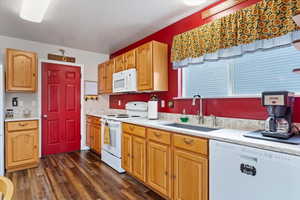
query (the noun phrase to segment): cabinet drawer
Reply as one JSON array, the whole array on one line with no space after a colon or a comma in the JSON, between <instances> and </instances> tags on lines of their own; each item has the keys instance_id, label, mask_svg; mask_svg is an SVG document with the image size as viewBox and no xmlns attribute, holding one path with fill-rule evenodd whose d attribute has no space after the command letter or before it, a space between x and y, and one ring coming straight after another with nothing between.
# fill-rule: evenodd
<instances>
[{"instance_id":1,"label":"cabinet drawer","mask_svg":"<svg viewBox=\"0 0 300 200\"><path fill-rule=\"evenodd\" d=\"M92 123L98 125L100 125L101 121L101 119L97 117L93 117L92 119Z\"/></svg>"},{"instance_id":2,"label":"cabinet drawer","mask_svg":"<svg viewBox=\"0 0 300 200\"><path fill-rule=\"evenodd\" d=\"M86 119L88 123L99 124L101 123L101 119L97 117L93 116L89 116L89 114Z\"/></svg>"},{"instance_id":3,"label":"cabinet drawer","mask_svg":"<svg viewBox=\"0 0 300 200\"><path fill-rule=\"evenodd\" d=\"M174 146L180 148L188 150L196 153L200 153L206 155L208 155L208 141L207 139L197 138L189 136L174 134Z\"/></svg>"},{"instance_id":4,"label":"cabinet drawer","mask_svg":"<svg viewBox=\"0 0 300 200\"><path fill-rule=\"evenodd\" d=\"M144 127L134 125L130 124L123 124L123 131L130 134L141 137L145 138L146 136L146 128Z\"/></svg>"},{"instance_id":5,"label":"cabinet drawer","mask_svg":"<svg viewBox=\"0 0 300 200\"><path fill-rule=\"evenodd\" d=\"M6 122L7 130L8 131L15 131L24 130L37 129L38 127L38 121L19 121L17 122Z\"/></svg>"},{"instance_id":6,"label":"cabinet drawer","mask_svg":"<svg viewBox=\"0 0 300 200\"><path fill-rule=\"evenodd\" d=\"M153 129L147 129L147 134L149 139L155 141L166 144L170 144L171 142L171 133L164 131Z\"/></svg>"}]
</instances>

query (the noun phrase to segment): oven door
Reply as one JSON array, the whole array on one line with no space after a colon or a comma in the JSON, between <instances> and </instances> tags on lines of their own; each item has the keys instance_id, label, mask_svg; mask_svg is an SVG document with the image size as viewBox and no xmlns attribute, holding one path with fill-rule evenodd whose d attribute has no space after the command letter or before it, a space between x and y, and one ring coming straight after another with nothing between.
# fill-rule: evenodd
<instances>
[{"instance_id":1,"label":"oven door","mask_svg":"<svg viewBox=\"0 0 300 200\"><path fill-rule=\"evenodd\" d=\"M113 93L124 92L126 89L126 83L127 85L126 80L127 82L126 77L124 72L117 72L119 73L114 73L113 76Z\"/></svg>"},{"instance_id":2,"label":"oven door","mask_svg":"<svg viewBox=\"0 0 300 200\"><path fill-rule=\"evenodd\" d=\"M102 123L102 131L101 129L102 135L102 149L111 154L119 158L121 158L121 122L114 121L110 120L103 120ZM108 125L110 132L110 144L104 144L104 141L105 127L107 127Z\"/></svg>"}]
</instances>

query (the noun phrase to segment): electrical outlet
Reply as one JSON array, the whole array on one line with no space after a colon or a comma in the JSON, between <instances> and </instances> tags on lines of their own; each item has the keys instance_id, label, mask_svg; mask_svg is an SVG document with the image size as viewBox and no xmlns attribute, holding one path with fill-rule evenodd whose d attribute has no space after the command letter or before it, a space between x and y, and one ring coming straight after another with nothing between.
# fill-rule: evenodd
<instances>
[{"instance_id":1,"label":"electrical outlet","mask_svg":"<svg viewBox=\"0 0 300 200\"><path fill-rule=\"evenodd\" d=\"M165 100L161 100L161 107L164 108L165 108Z\"/></svg>"}]
</instances>

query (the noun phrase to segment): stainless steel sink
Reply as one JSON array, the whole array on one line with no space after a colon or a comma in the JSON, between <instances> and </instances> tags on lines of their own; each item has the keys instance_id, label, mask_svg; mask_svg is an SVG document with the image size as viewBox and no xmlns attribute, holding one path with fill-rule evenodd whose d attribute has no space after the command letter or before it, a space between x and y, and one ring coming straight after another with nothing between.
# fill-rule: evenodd
<instances>
[{"instance_id":1,"label":"stainless steel sink","mask_svg":"<svg viewBox=\"0 0 300 200\"><path fill-rule=\"evenodd\" d=\"M219 129L211 128L210 128L198 126L183 124L175 123L171 123L173 124L165 124L165 126L173 127L178 128L193 130L205 132L209 132L212 131L217 130Z\"/></svg>"}]
</instances>

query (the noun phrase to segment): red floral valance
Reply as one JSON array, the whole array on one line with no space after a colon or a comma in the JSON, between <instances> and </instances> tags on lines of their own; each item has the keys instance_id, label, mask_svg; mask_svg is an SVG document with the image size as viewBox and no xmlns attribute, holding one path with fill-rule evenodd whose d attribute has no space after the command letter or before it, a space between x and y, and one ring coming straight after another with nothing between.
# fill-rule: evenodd
<instances>
[{"instance_id":1,"label":"red floral valance","mask_svg":"<svg viewBox=\"0 0 300 200\"><path fill-rule=\"evenodd\" d=\"M263 0L263 1L234 13L192 30L178 35L174 37L171 55L171 62L180 62L186 59L192 58L196 58L213 53L219 50L250 43L260 40L269 39L285 35L296 30L300 29L294 22L292 18L294 15L300 11L300 0Z\"/></svg>"}]
</instances>

